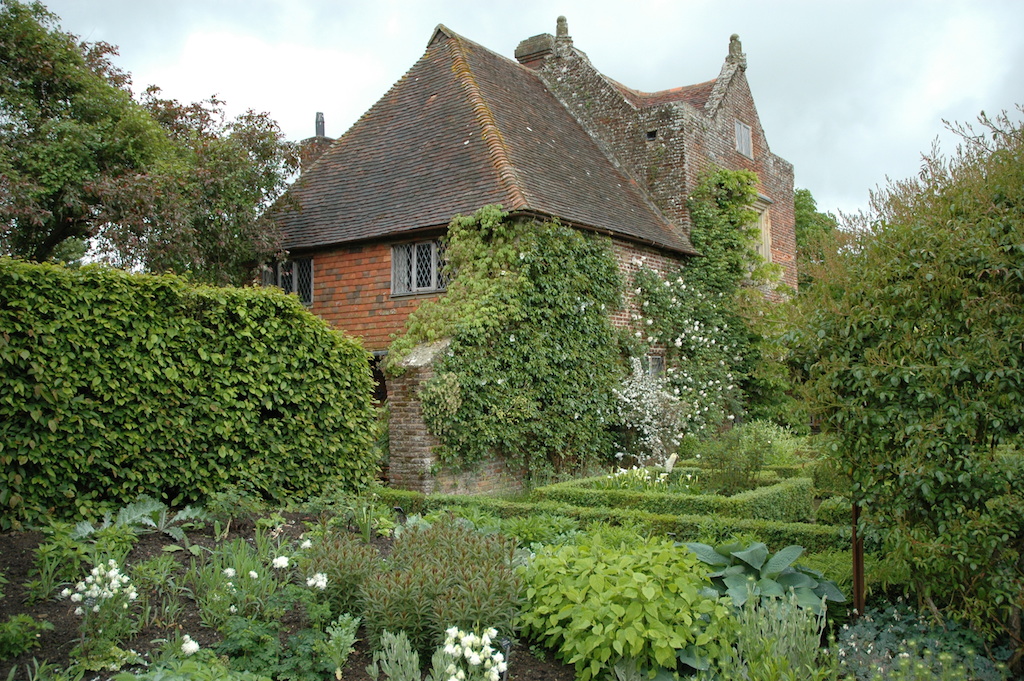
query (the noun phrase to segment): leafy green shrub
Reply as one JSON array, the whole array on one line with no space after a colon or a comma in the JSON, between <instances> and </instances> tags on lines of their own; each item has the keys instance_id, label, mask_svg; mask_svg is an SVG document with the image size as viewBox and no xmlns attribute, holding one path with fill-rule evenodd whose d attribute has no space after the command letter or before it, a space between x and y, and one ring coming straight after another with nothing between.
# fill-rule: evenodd
<instances>
[{"instance_id":1,"label":"leafy green shrub","mask_svg":"<svg viewBox=\"0 0 1024 681\"><path fill-rule=\"evenodd\" d=\"M849 499L844 497L835 496L822 500L815 512L815 520L820 523L841 526L850 526L852 522L852 508Z\"/></svg>"},{"instance_id":2,"label":"leafy green shrub","mask_svg":"<svg viewBox=\"0 0 1024 681\"><path fill-rule=\"evenodd\" d=\"M368 639L376 648L384 631L405 632L416 649L423 655L429 654L444 638L444 631L452 625L468 631L493 626L505 635L512 635L521 598L522 581L512 568L515 544L499 535L482 535L472 529L451 520L438 522L427 528L404 531L396 539L388 562L390 569L370 576L363 582L361 592L362 612Z\"/></svg>"},{"instance_id":3,"label":"leafy green shrub","mask_svg":"<svg viewBox=\"0 0 1024 681\"><path fill-rule=\"evenodd\" d=\"M790 478L769 486L759 487L729 497L713 494L681 494L670 492L641 492L617 489L595 489L591 487L596 479L591 478L542 487L534 490L534 497L560 501L579 506L605 506L614 508L643 510L658 513L715 515L743 518L796 522L810 519L813 514L813 494L811 481L806 478ZM685 478L688 472L680 471L672 476ZM676 485L668 485L669 491Z\"/></svg>"},{"instance_id":4,"label":"leafy green shrub","mask_svg":"<svg viewBox=\"0 0 1024 681\"><path fill-rule=\"evenodd\" d=\"M720 490L722 494L729 495L753 488L756 477L763 467L767 453L771 450L773 432L759 420L751 423L736 427L707 442L704 459L712 475L711 484Z\"/></svg>"},{"instance_id":5,"label":"leafy green shrub","mask_svg":"<svg viewBox=\"0 0 1024 681\"><path fill-rule=\"evenodd\" d=\"M850 529L805 523L758 520L715 515L679 515L613 508L608 506L585 507L550 501L527 502L493 498L444 495L426 495L385 489L381 491L382 498L398 501L409 508L428 511L445 508L470 506L486 510L502 517L521 517L536 513L544 513L576 518L584 529L595 521L627 526L644 536L672 536L680 540L698 540L708 543L719 543L727 541L739 534L749 534L763 540L769 547L781 547L797 543L810 551L845 550L850 547Z\"/></svg>"},{"instance_id":6,"label":"leafy green shrub","mask_svg":"<svg viewBox=\"0 0 1024 681\"><path fill-rule=\"evenodd\" d=\"M746 546L739 541L715 547L695 542L686 542L685 546L692 550L698 559L715 569L709 574L713 587L724 596L729 596L736 607L742 607L748 599L788 598L791 593L797 606L809 609L816 613L824 611L824 601L845 602L846 598L832 581L825 579L821 573L806 567L793 564L805 549L795 545L787 546L771 556L765 544L758 542Z\"/></svg>"},{"instance_id":7,"label":"leafy green shrub","mask_svg":"<svg viewBox=\"0 0 1024 681\"><path fill-rule=\"evenodd\" d=\"M359 614L359 592L362 585L369 577L381 568L380 554L375 548L359 541L346 532L340 532L332 528L322 534L311 536L308 548L304 548L298 558L299 568L309 575L321 573L326 575L328 584L325 593L335 616L346 613Z\"/></svg>"},{"instance_id":8,"label":"leafy green shrub","mask_svg":"<svg viewBox=\"0 0 1024 681\"><path fill-rule=\"evenodd\" d=\"M831 457L822 457L813 462L810 467L812 479L817 493L821 495L831 494L844 496L850 494L852 489L852 481L848 473L843 471L839 462Z\"/></svg>"},{"instance_id":9,"label":"leafy green shrub","mask_svg":"<svg viewBox=\"0 0 1024 681\"><path fill-rule=\"evenodd\" d=\"M52 630L53 626L50 622L43 620L38 621L26 614L18 614L9 617L6 623L0 624L0 660L7 660L18 656L40 645L39 636L43 631Z\"/></svg>"},{"instance_id":10,"label":"leafy green shrub","mask_svg":"<svg viewBox=\"0 0 1024 681\"><path fill-rule=\"evenodd\" d=\"M605 675L621 660L635 660L642 670L704 668L727 653L733 633L729 606L717 598L705 596L706 571L693 554L663 541L652 541L625 549L595 543L545 548L525 569L528 605L521 618L525 632L557 651L560 658L575 666L578 680L585 681Z\"/></svg>"},{"instance_id":11,"label":"leafy green shrub","mask_svg":"<svg viewBox=\"0 0 1024 681\"><path fill-rule=\"evenodd\" d=\"M136 275L93 265L76 270L0 258L0 329L5 330L0 343L0 488L7 499L0 512L0 530L51 514L93 518L144 493L178 505L244 480L272 499L296 490L317 491L326 479L337 474L354 490L373 479L371 379L365 350L309 313L294 297L272 289L236 289L195 286L180 277Z\"/></svg>"},{"instance_id":12,"label":"leafy green shrub","mask_svg":"<svg viewBox=\"0 0 1024 681\"><path fill-rule=\"evenodd\" d=\"M985 656L985 642L978 635L948 619L936 624L930 616L917 614L900 601L882 609L870 609L852 625L844 627L839 633L838 644L841 673L855 675L857 681L873 681L879 678L912 681L938 679L946 681L999 681L1010 678L1010 673L1004 661L1009 657L1009 650L995 649L995 660Z\"/></svg>"}]
</instances>

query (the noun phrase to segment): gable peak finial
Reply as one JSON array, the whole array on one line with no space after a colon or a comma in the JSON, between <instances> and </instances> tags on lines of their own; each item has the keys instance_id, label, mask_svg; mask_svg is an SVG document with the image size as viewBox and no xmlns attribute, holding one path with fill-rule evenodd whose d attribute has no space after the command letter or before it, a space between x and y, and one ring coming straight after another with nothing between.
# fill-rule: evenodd
<instances>
[{"instance_id":1,"label":"gable peak finial","mask_svg":"<svg viewBox=\"0 0 1024 681\"><path fill-rule=\"evenodd\" d=\"M742 46L738 34L732 34L730 37L729 49L727 58L727 62L735 64L741 67L746 67L746 56L742 51Z\"/></svg>"},{"instance_id":2,"label":"gable peak finial","mask_svg":"<svg viewBox=\"0 0 1024 681\"><path fill-rule=\"evenodd\" d=\"M556 31L556 37L561 38L567 38L569 37L568 33L567 20L565 16L560 16L557 18Z\"/></svg>"}]
</instances>

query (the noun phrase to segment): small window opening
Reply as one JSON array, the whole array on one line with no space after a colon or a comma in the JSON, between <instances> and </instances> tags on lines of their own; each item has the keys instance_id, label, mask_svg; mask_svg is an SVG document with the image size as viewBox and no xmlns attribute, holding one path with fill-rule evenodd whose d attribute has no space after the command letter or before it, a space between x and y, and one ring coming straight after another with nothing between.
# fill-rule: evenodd
<instances>
[{"instance_id":1,"label":"small window opening","mask_svg":"<svg viewBox=\"0 0 1024 681\"><path fill-rule=\"evenodd\" d=\"M657 139L657 136L658 132L655 128L655 130L651 130L647 131L646 136L647 140L649 141L653 141Z\"/></svg>"}]
</instances>

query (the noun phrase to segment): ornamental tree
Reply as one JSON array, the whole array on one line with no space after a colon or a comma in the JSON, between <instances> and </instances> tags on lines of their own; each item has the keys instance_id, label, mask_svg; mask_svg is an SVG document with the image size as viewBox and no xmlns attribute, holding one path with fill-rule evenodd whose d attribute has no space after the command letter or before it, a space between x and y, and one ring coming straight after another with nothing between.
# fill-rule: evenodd
<instances>
[{"instance_id":1,"label":"ornamental tree","mask_svg":"<svg viewBox=\"0 0 1024 681\"><path fill-rule=\"evenodd\" d=\"M282 194L297 165L297 151L267 114L251 112L227 121L217 99L187 105L159 97L159 89L151 86L138 102L130 90L130 76L112 65L117 48L105 43L88 44L60 30L58 19L39 4L0 0L0 253L35 260L74 260L78 253L67 245L91 240L98 251L93 255L118 266L160 272L175 271L205 282L242 284L251 281L254 265L273 256L279 247L276 227L262 214Z\"/></svg>"},{"instance_id":2,"label":"ornamental tree","mask_svg":"<svg viewBox=\"0 0 1024 681\"><path fill-rule=\"evenodd\" d=\"M823 249L838 226L838 221L832 213L818 211L816 202L809 189L797 188L794 192L795 237L797 246L799 287L806 287L810 282L809 265L821 261Z\"/></svg>"},{"instance_id":3,"label":"ornamental tree","mask_svg":"<svg viewBox=\"0 0 1024 681\"><path fill-rule=\"evenodd\" d=\"M124 267L189 274L193 279L216 284L245 284L251 281L255 265L273 258L280 250L279 233L275 223L267 217L266 210L283 193L298 164L298 146L286 141L277 123L266 114L249 111L231 121L224 116L223 103L215 98L186 105L175 100L161 98L159 89L151 85L142 97L142 104L171 141L171 152L163 166L137 178L138 182L113 195L109 204L119 218L103 229L98 247L105 260Z\"/></svg>"},{"instance_id":4,"label":"ornamental tree","mask_svg":"<svg viewBox=\"0 0 1024 681\"><path fill-rule=\"evenodd\" d=\"M56 17L37 2L29 5L13 0L0 2L0 243L1 252L41 261L48 259L59 244L69 239L82 239L93 236L111 218L106 206L112 194L123 193L167 153L170 146L160 127L131 96L127 88L127 76L112 66L108 58L117 50L106 43L88 45L59 30Z\"/></svg>"},{"instance_id":5,"label":"ornamental tree","mask_svg":"<svg viewBox=\"0 0 1024 681\"><path fill-rule=\"evenodd\" d=\"M890 551L910 564L920 601L931 609L961 619L991 637L1010 636L1019 662L1023 648L1019 616L1024 602L1024 463L1016 449L1024 423L1024 180L1024 129L1004 115L991 119L981 116L982 132L956 125L963 141L951 159L932 152L916 178L894 183L872 195L873 215L855 232L840 233L836 246L813 270L814 284L799 297L803 315L790 339L806 377L806 390L824 426L838 437L834 456L852 474L854 502L866 508L869 526L880 533Z\"/></svg>"}]
</instances>

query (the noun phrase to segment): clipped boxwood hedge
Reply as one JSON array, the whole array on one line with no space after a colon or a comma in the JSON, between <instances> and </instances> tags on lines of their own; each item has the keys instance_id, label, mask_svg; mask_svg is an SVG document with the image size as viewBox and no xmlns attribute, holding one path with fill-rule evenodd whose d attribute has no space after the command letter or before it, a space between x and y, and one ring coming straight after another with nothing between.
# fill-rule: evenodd
<instances>
[{"instance_id":1,"label":"clipped boxwood hedge","mask_svg":"<svg viewBox=\"0 0 1024 681\"><path fill-rule=\"evenodd\" d=\"M575 506L603 506L616 508L642 510L654 513L685 515L689 514L716 515L787 522L799 522L813 519L813 486L810 478L791 478L770 486L761 487L729 497L718 495L699 495L596 489L592 487L596 478L588 478L538 488L532 493L539 499L564 502Z\"/></svg>"},{"instance_id":2,"label":"clipped boxwood hedge","mask_svg":"<svg viewBox=\"0 0 1024 681\"><path fill-rule=\"evenodd\" d=\"M585 507L550 501L526 502L486 497L443 495L424 495L417 492L383 489L377 492L384 503L401 508L406 514L423 513L455 506L476 507L501 517L524 517L536 514L545 514L575 518L585 525L595 522L606 522L631 528L642 535L657 536L670 536L679 541L700 541L713 544L725 542L740 533L756 537L774 551L792 544L800 545L809 551L848 550L850 545L850 529L833 526L704 515L676 515L651 513L646 511L601 507Z\"/></svg>"},{"instance_id":3,"label":"clipped boxwood hedge","mask_svg":"<svg viewBox=\"0 0 1024 681\"><path fill-rule=\"evenodd\" d=\"M826 499L822 500L815 512L815 518L818 523L828 524L840 526L852 526L852 506L850 500L844 497L834 496Z\"/></svg>"},{"instance_id":4,"label":"clipped boxwood hedge","mask_svg":"<svg viewBox=\"0 0 1024 681\"><path fill-rule=\"evenodd\" d=\"M250 485L273 500L293 491L316 492L332 477L355 490L374 477L372 387L367 355L358 342L333 331L302 307L298 300L275 289L238 289L195 286L180 277L138 275L96 266L73 269L0 258L0 529L49 514L91 517L146 492L176 504L193 500L231 484Z\"/></svg>"}]
</instances>

